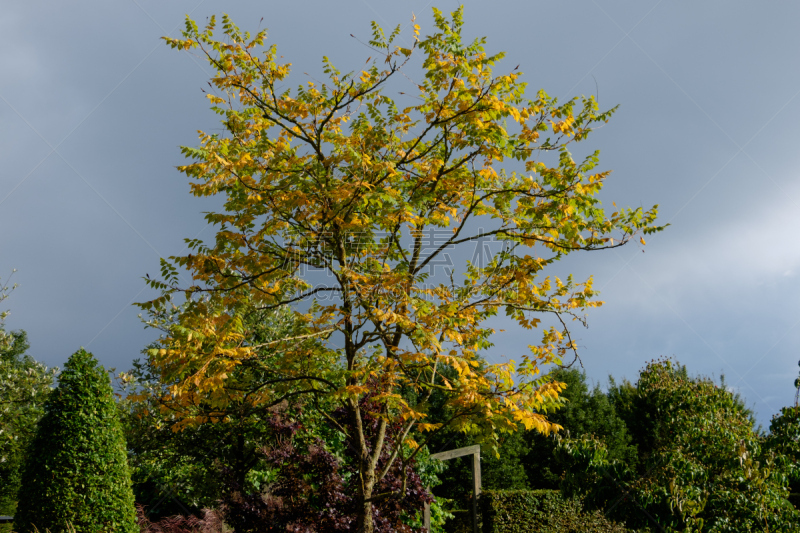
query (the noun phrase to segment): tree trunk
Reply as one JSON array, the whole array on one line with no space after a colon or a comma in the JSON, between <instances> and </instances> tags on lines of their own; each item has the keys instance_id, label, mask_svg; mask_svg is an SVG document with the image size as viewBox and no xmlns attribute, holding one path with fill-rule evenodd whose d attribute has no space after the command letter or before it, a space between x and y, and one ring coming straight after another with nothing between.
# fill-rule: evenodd
<instances>
[{"instance_id":1,"label":"tree trunk","mask_svg":"<svg viewBox=\"0 0 800 533\"><path fill-rule=\"evenodd\" d=\"M360 502L357 521L357 533L374 533L374 524L372 512L372 506L373 504L370 500L372 496L376 481L376 465L371 456L358 402L354 400L353 405L354 409L353 416L355 428L360 450L360 466L359 470L360 480Z\"/></svg>"},{"instance_id":2,"label":"tree trunk","mask_svg":"<svg viewBox=\"0 0 800 533\"><path fill-rule=\"evenodd\" d=\"M364 493L362 503L359 509L359 513L357 525L357 533L374 533L374 525L372 511L372 501L367 501L372 495L372 491L371 487L369 491Z\"/></svg>"}]
</instances>

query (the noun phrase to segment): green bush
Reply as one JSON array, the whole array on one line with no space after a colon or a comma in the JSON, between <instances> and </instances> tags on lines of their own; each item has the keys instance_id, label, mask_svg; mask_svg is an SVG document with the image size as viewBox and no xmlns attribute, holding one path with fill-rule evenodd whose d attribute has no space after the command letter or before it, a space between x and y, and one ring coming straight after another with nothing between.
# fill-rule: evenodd
<instances>
[{"instance_id":1,"label":"green bush","mask_svg":"<svg viewBox=\"0 0 800 533\"><path fill-rule=\"evenodd\" d=\"M37 426L36 434L29 449L18 497L19 502L14 525L19 533L49 530L54 533L67 531L68 524L78 533L138 533L130 476L126 459L126 450L108 374L89 353L82 349L71 356L59 378L59 384L45 402L43 416Z\"/></svg>"},{"instance_id":2,"label":"green bush","mask_svg":"<svg viewBox=\"0 0 800 533\"><path fill-rule=\"evenodd\" d=\"M611 518L625 522L630 527L657 527L665 531L695 531L707 533L762 531L795 533L800 530L800 515L789 502L787 460L765 447L765 440L754 427L754 417L741 398L729 391L726 385L703 377L690 377L686 367L672 360L661 359L647 363L635 385L626 382L609 390L620 415L627 424L638 452L638 460L632 464L610 458L606 444L592 435L562 439L556 451L556 459L566 467L561 489L565 495L581 497L586 508L607 509ZM792 430L785 425L786 435L792 435ZM781 441L790 444L791 439Z\"/></svg>"},{"instance_id":3,"label":"green bush","mask_svg":"<svg viewBox=\"0 0 800 533\"><path fill-rule=\"evenodd\" d=\"M28 348L27 336L24 331L5 333L0 326L0 338L6 336L6 342L0 341L0 515L14 515L16 511L16 501L27 449L34 436L36 425L43 412L43 405L51 389L56 369L49 369L25 353ZM0 532L9 533L12 529L11 524L0 524Z\"/></svg>"},{"instance_id":4,"label":"green bush","mask_svg":"<svg viewBox=\"0 0 800 533\"><path fill-rule=\"evenodd\" d=\"M589 513L583 511L580 500L574 498L564 499L558 490L532 490L496 491L488 490L481 493L480 500L483 533L626 533L630 531L620 524L609 521L600 511Z\"/></svg>"}]
</instances>

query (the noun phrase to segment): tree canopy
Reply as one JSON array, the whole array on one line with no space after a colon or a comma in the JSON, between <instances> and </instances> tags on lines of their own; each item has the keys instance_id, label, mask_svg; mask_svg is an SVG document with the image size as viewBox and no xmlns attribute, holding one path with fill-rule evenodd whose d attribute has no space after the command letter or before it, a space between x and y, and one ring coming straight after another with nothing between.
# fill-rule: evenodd
<instances>
[{"instance_id":1,"label":"tree canopy","mask_svg":"<svg viewBox=\"0 0 800 533\"><path fill-rule=\"evenodd\" d=\"M307 331L272 344L281 353L252 401L271 402L298 393L335 400L349 414L341 422L327 418L355 444L349 452L359 463L360 531L372 531L371 502L398 494L373 493L394 462L409 463L429 436L447 426L465 430L482 420L489 431L522 427L546 433L556 428L546 416L560 405L561 384L540 373L549 363L559 363L574 346L565 323L598 304L591 282L541 275L569 252L616 247L662 228L655 225L656 209L619 209L607 215L597 197L610 171L596 171L597 151L576 162L568 149L610 118L614 110L600 111L594 96L560 102L541 91L528 100L517 68L498 75L492 71L505 54L487 54L484 40L462 41L463 8L447 17L434 8L434 31L423 38L414 23L409 47L397 46L400 25L388 35L374 22L367 65L358 72L342 73L323 56L324 82L312 80L288 90L290 63L283 63L275 46L264 47L266 32L244 33L226 16L222 17L223 40L215 39L215 17L202 29L188 17L182 38L164 38L173 49L198 49L215 71L208 98L225 127L224 133L200 133L200 147L181 150L192 162L179 168L190 178L194 196L222 195L225 209L205 215L218 229L214 244L189 239L190 254L162 261L162 279L147 282L164 294L140 305L147 311L161 312L178 293L188 303L152 356L175 402L190 402L199 394L225 401L217 392L236 368L255 356L259 347L247 341L246 317L255 311L293 304ZM558 326L543 327L541 341L508 363L481 365L478 353L492 346L495 332L485 321L501 312L528 330L542 326L542 315L551 315ZM467 261L459 270L451 259L481 239L493 239L503 247L487 261ZM433 390L446 391L448 418L438 423L426 422L427 400ZM370 394L379 425L372 438L366 437L361 399ZM397 102L387 94L395 79L413 78L414 94L401 94ZM386 428L397 421L402 424L398 439L386 439ZM191 272L192 285L179 286L180 269ZM325 342L309 344L297 341L311 336ZM445 366L456 370L452 377L442 377ZM383 453L390 458L377 468Z\"/></svg>"},{"instance_id":2,"label":"tree canopy","mask_svg":"<svg viewBox=\"0 0 800 533\"><path fill-rule=\"evenodd\" d=\"M672 360L662 359L647 363L635 385L625 382L612 388L609 394L628 427L638 451L637 461L630 462L610 457L603 442L592 436L563 440L557 452L567 468L562 490L569 494L581 494L590 505L608 510L608 515L624 521L630 526L671 531L731 532L748 531L796 531L799 515L788 500L787 473L764 446L763 438L754 430L752 415L738 396L710 379L690 376L685 367Z\"/></svg>"}]
</instances>

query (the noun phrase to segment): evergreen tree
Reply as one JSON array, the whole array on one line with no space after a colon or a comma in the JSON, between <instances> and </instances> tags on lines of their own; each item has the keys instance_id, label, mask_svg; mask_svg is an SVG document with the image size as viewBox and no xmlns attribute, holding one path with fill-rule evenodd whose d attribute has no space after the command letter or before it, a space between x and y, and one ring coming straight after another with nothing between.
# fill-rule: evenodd
<instances>
[{"instance_id":1,"label":"evergreen tree","mask_svg":"<svg viewBox=\"0 0 800 533\"><path fill-rule=\"evenodd\" d=\"M14 528L20 533L49 530L53 533L66 531L71 525L77 533L92 532L138 533L124 440L108 375L91 354L82 349L71 356L59 378L59 383L44 405L44 414L39 423L26 460Z\"/></svg>"},{"instance_id":2,"label":"evergreen tree","mask_svg":"<svg viewBox=\"0 0 800 533\"><path fill-rule=\"evenodd\" d=\"M627 462L611 457L605 443L592 436L562 440L556 451L557 458L568 467L560 489L567 495L580 495L589 508L604 509L612 519L625 521L628 527L657 529L664 531L692 531L713 533L754 531L797 532L800 516L788 501L788 478L784 469L773 453L764 449L764 440L755 428L752 414L740 396L729 391L722 381L719 385L710 378L689 376L685 366L671 360L661 359L647 363L635 384L624 382L619 386L613 386L609 394L622 418L626 420L638 453L637 462Z\"/></svg>"},{"instance_id":3,"label":"evergreen tree","mask_svg":"<svg viewBox=\"0 0 800 533\"><path fill-rule=\"evenodd\" d=\"M568 388L561 394L568 402L560 409L551 415L549 419L565 428L558 435L576 437L592 435L600 439L608 450L609 458L631 463L636 461L636 447L631 445L631 434L607 395L596 385L591 391L586 382L586 374L576 369L557 369L552 374L553 380L565 383ZM531 489L559 489L566 465L556 462L554 452L557 445L557 434L546 436L532 432L527 432L526 437L528 452L522 460Z\"/></svg>"}]
</instances>

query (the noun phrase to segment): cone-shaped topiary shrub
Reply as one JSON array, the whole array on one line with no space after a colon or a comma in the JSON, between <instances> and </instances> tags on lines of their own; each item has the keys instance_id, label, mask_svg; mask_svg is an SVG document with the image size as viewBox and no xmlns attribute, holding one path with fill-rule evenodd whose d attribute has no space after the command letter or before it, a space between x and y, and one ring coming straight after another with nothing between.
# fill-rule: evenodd
<instances>
[{"instance_id":1,"label":"cone-shaped topiary shrub","mask_svg":"<svg viewBox=\"0 0 800 533\"><path fill-rule=\"evenodd\" d=\"M18 497L18 509L14 520L15 530L21 533L49 530L53 533L66 531L69 524L78 533L138 533L130 475L127 463L125 442L119 422L109 376L91 354L82 349L70 357L59 377L59 383L44 405L44 415L38 424L36 434L29 449Z\"/></svg>"}]
</instances>

